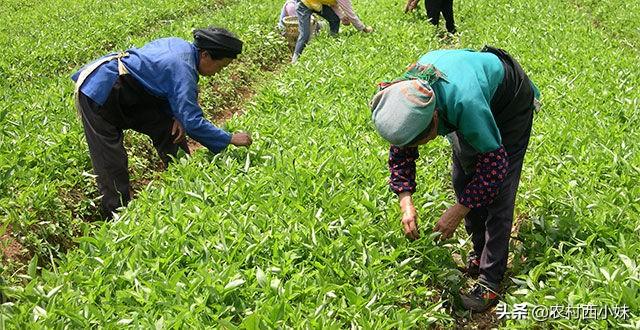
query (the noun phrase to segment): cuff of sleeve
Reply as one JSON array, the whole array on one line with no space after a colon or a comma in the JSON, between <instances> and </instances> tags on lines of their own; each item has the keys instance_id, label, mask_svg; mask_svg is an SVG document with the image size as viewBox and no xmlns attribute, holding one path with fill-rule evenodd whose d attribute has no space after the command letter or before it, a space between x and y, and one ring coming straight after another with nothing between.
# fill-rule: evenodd
<instances>
[{"instance_id":1,"label":"cuff of sleeve","mask_svg":"<svg viewBox=\"0 0 640 330\"><path fill-rule=\"evenodd\" d=\"M225 135L223 139L223 142L224 146L218 151L216 152L220 152L227 148L231 143L231 139L233 134L229 133L225 131Z\"/></svg>"},{"instance_id":2,"label":"cuff of sleeve","mask_svg":"<svg viewBox=\"0 0 640 330\"><path fill-rule=\"evenodd\" d=\"M224 132L226 136L225 135L225 140L224 140L227 145L227 146L231 143L231 139L233 135L234 134L225 131Z\"/></svg>"},{"instance_id":3,"label":"cuff of sleeve","mask_svg":"<svg viewBox=\"0 0 640 330\"><path fill-rule=\"evenodd\" d=\"M401 193L407 192L414 193L415 191L415 187L409 186L403 186L405 185L399 186L390 184L390 189L397 195Z\"/></svg>"},{"instance_id":4,"label":"cuff of sleeve","mask_svg":"<svg viewBox=\"0 0 640 330\"><path fill-rule=\"evenodd\" d=\"M212 141L201 141L194 137L194 139L202 144L213 153L219 153L226 149L230 143L232 134L223 131L221 135L218 135L218 137Z\"/></svg>"},{"instance_id":5,"label":"cuff of sleeve","mask_svg":"<svg viewBox=\"0 0 640 330\"><path fill-rule=\"evenodd\" d=\"M478 203L475 204L471 202L471 198L469 197L461 197L459 198L458 199L458 203L470 209L472 209L483 206L479 203Z\"/></svg>"}]
</instances>

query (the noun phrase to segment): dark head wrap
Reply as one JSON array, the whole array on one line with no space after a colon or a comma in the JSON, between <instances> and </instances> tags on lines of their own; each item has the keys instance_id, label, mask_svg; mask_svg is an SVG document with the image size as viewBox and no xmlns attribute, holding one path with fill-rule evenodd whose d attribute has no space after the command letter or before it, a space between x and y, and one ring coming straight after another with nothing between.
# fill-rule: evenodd
<instances>
[{"instance_id":1,"label":"dark head wrap","mask_svg":"<svg viewBox=\"0 0 640 330\"><path fill-rule=\"evenodd\" d=\"M243 42L232 33L225 29L214 27L210 27L203 29L197 29L193 32L194 40L194 44L197 48L209 51L215 59L224 58L231 58L235 59L242 51Z\"/></svg>"}]
</instances>

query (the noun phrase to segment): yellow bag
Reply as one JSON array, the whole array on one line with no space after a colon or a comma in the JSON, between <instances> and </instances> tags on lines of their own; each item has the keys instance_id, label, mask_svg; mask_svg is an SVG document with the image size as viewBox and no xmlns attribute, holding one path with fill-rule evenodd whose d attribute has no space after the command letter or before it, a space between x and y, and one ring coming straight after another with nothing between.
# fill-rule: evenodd
<instances>
[{"instance_id":1,"label":"yellow bag","mask_svg":"<svg viewBox=\"0 0 640 330\"><path fill-rule=\"evenodd\" d=\"M322 7L323 5L327 5L331 6L336 4L336 0L301 0L304 5L310 9L317 12L321 12L322 11Z\"/></svg>"}]
</instances>

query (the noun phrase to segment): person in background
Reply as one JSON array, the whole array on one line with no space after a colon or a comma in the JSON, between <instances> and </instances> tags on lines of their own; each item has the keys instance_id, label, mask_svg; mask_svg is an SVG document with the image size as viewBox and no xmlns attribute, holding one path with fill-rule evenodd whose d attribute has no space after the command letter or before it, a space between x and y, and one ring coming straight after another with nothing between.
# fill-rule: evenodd
<instances>
[{"instance_id":1,"label":"person in background","mask_svg":"<svg viewBox=\"0 0 640 330\"><path fill-rule=\"evenodd\" d=\"M285 22L284 22L286 17L297 17L296 10L296 0L287 0L283 6L281 12L278 23L278 27L281 31L285 31ZM323 26L321 22L317 22L316 27L314 33L319 33Z\"/></svg>"},{"instance_id":2,"label":"person in background","mask_svg":"<svg viewBox=\"0 0 640 330\"><path fill-rule=\"evenodd\" d=\"M445 25L448 32L452 34L456 34L456 29L454 20L453 5L453 0L425 0L425 4L426 12L430 22L435 26L438 26L441 12L445 20Z\"/></svg>"},{"instance_id":3,"label":"person in background","mask_svg":"<svg viewBox=\"0 0 640 330\"><path fill-rule=\"evenodd\" d=\"M373 32L373 28L370 26L365 26L354 11L352 4L350 0L336 0L336 4L331 6L340 19L343 25L353 25L359 32L369 33Z\"/></svg>"},{"instance_id":4,"label":"person in background","mask_svg":"<svg viewBox=\"0 0 640 330\"><path fill-rule=\"evenodd\" d=\"M446 28L449 33L454 34L456 33L456 29L454 20L453 7L453 0L424 0L426 12L430 22L435 26L438 26L440 18L441 12L446 22ZM404 9L405 13L409 12L413 10L417 7L419 0L408 0L406 4Z\"/></svg>"},{"instance_id":5,"label":"person in background","mask_svg":"<svg viewBox=\"0 0 640 330\"><path fill-rule=\"evenodd\" d=\"M482 51L462 50L435 50L424 55L401 77L391 82L381 83L371 102L372 119L379 134L391 144L388 162L390 173L390 187L398 195L405 235L413 240L419 237L417 214L411 195L415 192L416 162L419 156L418 146L429 142L438 135L447 136L453 149L452 180L457 202L446 210L437 222L433 230L441 233L442 240L451 237L463 218L474 248L469 257L467 271L471 276L478 276L478 283L468 292L461 296L464 307L472 311L483 311L496 304L498 287L506 271L509 243L516 196L524 158L531 133L534 110L538 108L539 92L517 62L506 51L486 46Z\"/></svg>"},{"instance_id":6,"label":"person in background","mask_svg":"<svg viewBox=\"0 0 640 330\"><path fill-rule=\"evenodd\" d=\"M161 159L166 166L181 147L188 154L185 133L215 153L219 153L230 144L238 146L249 146L253 142L249 133L229 133L215 126L204 117L198 102L198 76L212 76L219 72L236 58L242 51L243 42L230 32L222 28L212 27L193 31L194 43L178 38L166 38L154 40L140 48L132 48L123 53L107 55L87 65L71 76L76 86L74 97L77 111L81 118L98 187L101 194L101 211L106 218L111 218L118 207L126 205L130 199L130 187L126 151L123 144L123 130L131 129L149 136Z\"/></svg>"},{"instance_id":7,"label":"person in background","mask_svg":"<svg viewBox=\"0 0 640 330\"><path fill-rule=\"evenodd\" d=\"M281 10L281 12L278 23L278 27L281 31L285 29L284 21L285 17L296 16L296 1L294 0L286 0L286 1Z\"/></svg>"},{"instance_id":8,"label":"person in background","mask_svg":"<svg viewBox=\"0 0 640 330\"><path fill-rule=\"evenodd\" d=\"M309 40L311 35L311 15L315 12L329 22L330 35L335 36L338 34L340 25L340 19L331 7L330 5L335 4L335 0L296 0L296 15L298 18L298 25L299 33L292 59L292 63L296 63L300 55L301 55Z\"/></svg>"}]
</instances>

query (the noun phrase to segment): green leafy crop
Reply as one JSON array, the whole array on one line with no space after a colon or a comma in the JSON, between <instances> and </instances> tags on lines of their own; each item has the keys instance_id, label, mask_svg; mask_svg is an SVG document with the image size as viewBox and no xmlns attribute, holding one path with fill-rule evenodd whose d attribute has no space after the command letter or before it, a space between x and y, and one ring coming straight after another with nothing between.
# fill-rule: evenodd
<instances>
[{"instance_id":1,"label":"green leafy crop","mask_svg":"<svg viewBox=\"0 0 640 330\"><path fill-rule=\"evenodd\" d=\"M57 1L45 1L41 8L12 1L0 11L9 24L1 30L0 41L15 52L0 56L1 85L0 184L0 215L24 234L31 228L69 236L82 222L72 213L93 209L85 198L80 206L66 207L59 191L76 186L88 196L95 196L89 162L80 127L73 118L69 72L106 50L119 49L170 34L188 38L191 27L223 24L247 41L246 61L204 84L204 107L216 110L221 90L242 87L242 80L259 87L255 96L243 105L245 113L228 120L227 128L252 131L255 143L248 149L230 148L217 156L202 150L179 160L147 186L115 221L96 224L73 242L78 246L62 256L54 268L35 256L19 280L7 276L1 288L0 322L12 327L82 328L127 326L133 328L404 328L453 327L464 315L454 310L454 293L465 284L450 254L465 254L471 247L462 229L446 244L436 244L430 228L453 199L449 175L450 149L442 138L422 148L418 169L418 189L414 199L419 210L422 239L411 243L402 236L396 199L386 186L388 146L374 132L367 103L377 82L394 77L426 51L438 48L481 48L485 43L506 49L517 58L542 91L544 107L536 118L519 190L516 217L524 220L514 247L503 300L508 304L629 306L630 318L587 321L560 319L541 324L531 319L503 321L500 325L512 328L638 328L640 324L638 252L640 225L640 155L638 49L638 1L456 1L455 8L459 36L442 40L420 13L402 14L403 3L378 0L353 2L359 16L377 30L368 36L346 26L335 40L324 32L310 43L297 64L271 72L263 70L286 59L283 40L273 33L281 1L227 1L212 9L197 1L173 2L157 0L131 3L119 2L89 15L84 9L108 5L99 1L80 1L63 10ZM31 45L35 39L47 47L31 47L35 59L20 45ZM31 245L47 251L52 242ZM48 233L30 237L35 241L48 237ZM88 34L86 24L94 24L95 31Z\"/></svg>"}]
</instances>

